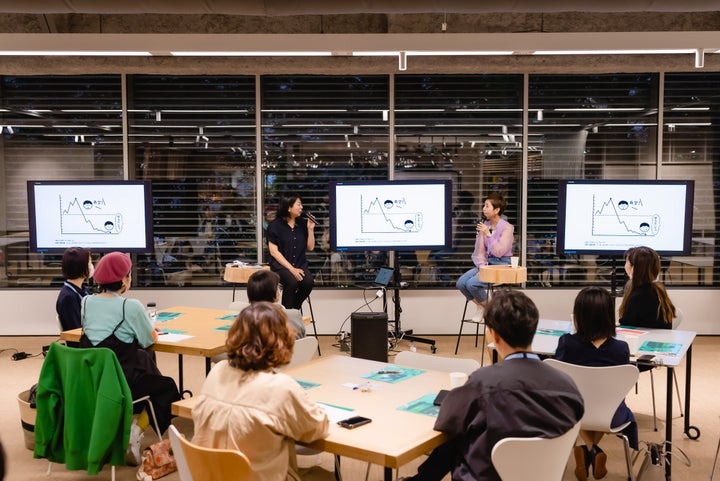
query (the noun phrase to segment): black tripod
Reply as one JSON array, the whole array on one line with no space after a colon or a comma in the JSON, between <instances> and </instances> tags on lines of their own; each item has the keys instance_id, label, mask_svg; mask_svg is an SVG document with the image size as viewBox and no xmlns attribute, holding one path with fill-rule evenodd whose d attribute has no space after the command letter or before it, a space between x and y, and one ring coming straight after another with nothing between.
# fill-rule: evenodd
<instances>
[{"instance_id":1,"label":"black tripod","mask_svg":"<svg viewBox=\"0 0 720 481\"><path fill-rule=\"evenodd\" d=\"M401 321L400 319L402 310L400 302L400 291L402 286L400 270L397 261L396 256L394 256L393 279L393 288L394 320L394 330L397 341L403 340L407 340L411 342L415 342L429 344L431 351L433 354L437 351L437 347L435 345L435 340L414 336L412 330L403 331L401 327ZM387 307L384 301L384 306L387 313Z\"/></svg>"}]
</instances>

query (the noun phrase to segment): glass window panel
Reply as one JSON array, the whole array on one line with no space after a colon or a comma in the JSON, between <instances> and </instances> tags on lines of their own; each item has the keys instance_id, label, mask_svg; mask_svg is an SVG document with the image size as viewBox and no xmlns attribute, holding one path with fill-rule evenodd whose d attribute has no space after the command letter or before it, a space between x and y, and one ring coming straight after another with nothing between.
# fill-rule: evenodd
<instances>
[{"instance_id":1,"label":"glass window panel","mask_svg":"<svg viewBox=\"0 0 720 481\"><path fill-rule=\"evenodd\" d=\"M716 245L718 218L718 192L720 163L717 125L720 120L720 73L672 73L665 76L663 135L662 177L666 179L691 179L695 181L695 193L692 248L691 256L678 256L663 260L663 280L667 285L708 285L717 283L717 272L714 267L717 263Z\"/></svg>"},{"instance_id":2,"label":"glass window panel","mask_svg":"<svg viewBox=\"0 0 720 481\"><path fill-rule=\"evenodd\" d=\"M61 255L30 252L28 242L27 180L83 180L98 179L117 180L123 178L122 150L121 79L119 75L83 75L79 76L5 76L0 79L0 143L2 147L0 157L0 177L3 181L3 194L0 198L0 230L2 235L0 267L0 286L19 287L56 285L63 283L60 265Z\"/></svg>"},{"instance_id":3,"label":"glass window panel","mask_svg":"<svg viewBox=\"0 0 720 481\"><path fill-rule=\"evenodd\" d=\"M395 130L396 144L395 179L425 177L452 178L454 187L453 198L453 248L446 251L403 253L400 264L406 264L404 277L410 276L417 286L453 287L458 277L472 266L471 256L474 249L475 225L480 217L484 199L491 191L498 191L504 195L508 205L504 215L515 228L516 242L520 239L520 207L522 176L522 75L404 75L395 77Z\"/></svg>"},{"instance_id":4,"label":"glass window panel","mask_svg":"<svg viewBox=\"0 0 720 481\"><path fill-rule=\"evenodd\" d=\"M139 180L152 180L154 203L153 209L156 252L152 255L139 256L137 282L144 286L220 285L225 264L235 259L257 260L256 246L255 131L255 76L170 76L136 75L129 79L128 123L129 148Z\"/></svg>"},{"instance_id":5,"label":"glass window panel","mask_svg":"<svg viewBox=\"0 0 720 481\"><path fill-rule=\"evenodd\" d=\"M605 256L565 255L556 251L558 181L562 179L655 179L656 168L658 76L654 74L605 74L599 75L531 75L529 80L528 171L528 235L527 258L529 286L545 286L598 284L610 286L610 274L614 265L622 274L622 261ZM620 286L624 278L618 276L617 281Z\"/></svg>"},{"instance_id":6,"label":"glass window panel","mask_svg":"<svg viewBox=\"0 0 720 481\"><path fill-rule=\"evenodd\" d=\"M381 252L331 252L329 244L328 194L330 181L359 180L384 180L388 178L388 138L389 80L387 76L266 76L262 78L262 146L263 212L273 216L280 193L294 192L300 195L305 209L314 214L320 223L315 230L316 248L308 256L316 286L336 286L343 287L373 279L377 268L386 263L386 254ZM264 252L263 259L267 261L269 254Z\"/></svg>"}]
</instances>

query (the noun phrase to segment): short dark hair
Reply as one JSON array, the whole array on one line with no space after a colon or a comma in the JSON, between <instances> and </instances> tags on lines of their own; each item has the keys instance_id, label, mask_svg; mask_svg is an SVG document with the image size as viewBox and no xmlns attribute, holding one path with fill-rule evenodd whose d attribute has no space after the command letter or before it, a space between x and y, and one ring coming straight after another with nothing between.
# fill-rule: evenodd
<instances>
[{"instance_id":1,"label":"short dark hair","mask_svg":"<svg viewBox=\"0 0 720 481\"><path fill-rule=\"evenodd\" d=\"M491 192L486 198L486 200L489 200L493 206L495 208L499 209L498 215L502 215L506 209L507 203L503 195L498 192Z\"/></svg>"},{"instance_id":2,"label":"short dark hair","mask_svg":"<svg viewBox=\"0 0 720 481\"><path fill-rule=\"evenodd\" d=\"M262 301L274 302L277 296L277 292L280 280L280 278L278 274L268 269L260 269L248 278L247 287L247 296L250 303Z\"/></svg>"},{"instance_id":3,"label":"short dark hair","mask_svg":"<svg viewBox=\"0 0 720 481\"><path fill-rule=\"evenodd\" d=\"M62 273L64 278L67 279L87 278L89 275L89 263L91 255L91 251L88 249L80 247L71 247L64 251L61 263Z\"/></svg>"},{"instance_id":4,"label":"short dark hair","mask_svg":"<svg viewBox=\"0 0 720 481\"><path fill-rule=\"evenodd\" d=\"M606 289L596 286L589 286L582 289L575 298L573 310L573 318L575 327L580 338L588 342L592 342L599 339L605 339L616 335L614 302L611 295Z\"/></svg>"},{"instance_id":5,"label":"short dark hair","mask_svg":"<svg viewBox=\"0 0 720 481\"><path fill-rule=\"evenodd\" d=\"M290 217L289 210L295 203L301 197L295 193L287 193L280 196L278 204L277 214L280 218L287 219Z\"/></svg>"},{"instance_id":6,"label":"short dark hair","mask_svg":"<svg viewBox=\"0 0 720 481\"><path fill-rule=\"evenodd\" d=\"M532 300L522 292L515 290L504 289L495 292L485 307L484 316L486 325L496 333L510 346L516 348L524 348L531 345L537 328L539 317L538 309Z\"/></svg>"},{"instance_id":7,"label":"short dark hair","mask_svg":"<svg viewBox=\"0 0 720 481\"><path fill-rule=\"evenodd\" d=\"M290 362L295 341L294 331L289 328L286 314L281 307L269 302L255 302L241 311L230 328L226 342L229 364L233 367L245 370L264 370L285 365Z\"/></svg>"}]
</instances>

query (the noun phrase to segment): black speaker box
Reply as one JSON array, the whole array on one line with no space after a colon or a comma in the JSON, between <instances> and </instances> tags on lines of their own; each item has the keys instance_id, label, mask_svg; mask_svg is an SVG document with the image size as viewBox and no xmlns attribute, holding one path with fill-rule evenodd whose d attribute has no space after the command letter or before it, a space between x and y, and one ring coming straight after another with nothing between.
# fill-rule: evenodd
<instances>
[{"instance_id":1,"label":"black speaker box","mask_svg":"<svg viewBox=\"0 0 720 481\"><path fill-rule=\"evenodd\" d=\"M386 312L356 312L351 315L351 356L365 359L388 362L388 317Z\"/></svg>"}]
</instances>

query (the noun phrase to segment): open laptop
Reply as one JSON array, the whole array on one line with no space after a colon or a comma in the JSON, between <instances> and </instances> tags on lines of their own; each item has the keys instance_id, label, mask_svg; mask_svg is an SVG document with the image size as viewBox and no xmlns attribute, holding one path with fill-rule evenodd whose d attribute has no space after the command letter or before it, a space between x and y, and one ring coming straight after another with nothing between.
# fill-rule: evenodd
<instances>
[{"instance_id":1,"label":"open laptop","mask_svg":"<svg viewBox=\"0 0 720 481\"><path fill-rule=\"evenodd\" d=\"M382 288L386 288L391 281L393 276L394 270L390 268L380 267L378 271L374 280L369 284L358 284L357 287L365 289Z\"/></svg>"}]
</instances>

